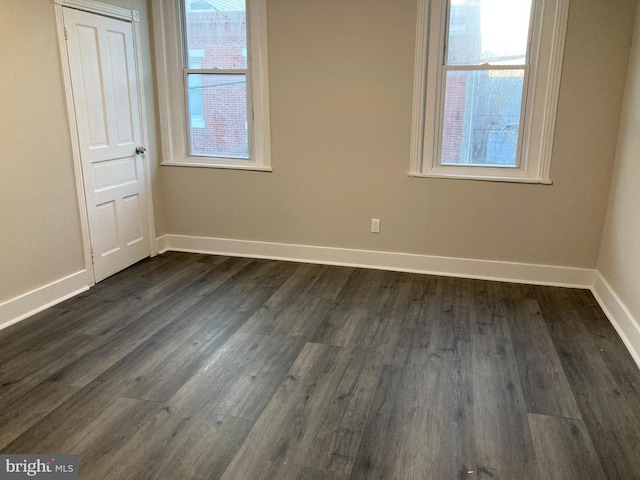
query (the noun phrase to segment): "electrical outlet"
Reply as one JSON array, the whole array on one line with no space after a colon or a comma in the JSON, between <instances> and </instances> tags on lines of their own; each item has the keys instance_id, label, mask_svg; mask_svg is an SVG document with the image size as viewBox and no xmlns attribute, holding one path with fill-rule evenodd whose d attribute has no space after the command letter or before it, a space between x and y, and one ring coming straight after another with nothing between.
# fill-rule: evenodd
<instances>
[{"instance_id":1,"label":"electrical outlet","mask_svg":"<svg viewBox=\"0 0 640 480\"><path fill-rule=\"evenodd\" d=\"M371 218L371 232L374 233L380 233L380 219Z\"/></svg>"}]
</instances>

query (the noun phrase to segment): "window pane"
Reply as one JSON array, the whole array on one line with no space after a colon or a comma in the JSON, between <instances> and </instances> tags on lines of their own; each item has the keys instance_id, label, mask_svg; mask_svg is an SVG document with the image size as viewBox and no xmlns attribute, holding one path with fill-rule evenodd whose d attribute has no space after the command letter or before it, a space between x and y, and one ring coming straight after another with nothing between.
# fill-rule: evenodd
<instances>
[{"instance_id":1,"label":"window pane","mask_svg":"<svg viewBox=\"0 0 640 480\"><path fill-rule=\"evenodd\" d=\"M196 64L205 69L219 68L224 69L247 69L247 61L246 7L245 0L185 0L187 40L187 49L190 55L186 62L190 66ZM196 52L199 58L192 58Z\"/></svg>"},{"instance_id":2,"label":"window pane","mask_svg":"<svg viewBox=\"0 0 640 480\"><path fill-rule=\"evenodd\" d=\"M524 73L523 69L503 70L455 71L447 71L445 90L441 164L517 166L517 152L522 100Z\"/></svg>"},{"instance_id":3,"label":"window pane","mask_svg":"<svg viewBox=\"0 0 640 480\"><path fill-rule=\"evenodd\" d=\"M526 59L532 0L452 0L450 12L447 65L477 65L485 63L494 64L524 64Z\"/></svg>"},{"instance_id":4,"label":"window pane","mask_svg":"<svg viewBox=\"0 0 640 480\"><path fill-rule=\"evenodd\" d=\"M249 158L248 145L246 79L246 75L188 74L189 95L191 146L191 155L202 156L244 158ZM202 118L200 123L197 118L199 114Z\"/></svg>"},{"instance_id":5,"label":"window pane","mask_svg":"<svg viewBox=\"0 0 640 480\"><path fill-rule=\"evenodd\" d=\"M202 85L202 75L189 75L189 110L191 118L197 117L202 118L203 116L203 108Z\"/></svg>"}]
</instances>

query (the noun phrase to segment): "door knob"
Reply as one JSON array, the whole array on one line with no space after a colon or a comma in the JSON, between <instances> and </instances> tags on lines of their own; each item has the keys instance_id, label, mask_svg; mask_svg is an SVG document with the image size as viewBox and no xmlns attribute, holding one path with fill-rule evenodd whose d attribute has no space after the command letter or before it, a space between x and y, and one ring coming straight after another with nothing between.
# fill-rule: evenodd
<instances>
[{"instance_id":1,"label":"door knob","mask_svg":"<svg viewBox=\"0 0 640 480\"><path fill-rule=\"evenodd\" d=\"M142 154L146 153L146 148L142 146L138 146L137 148L136 146L136 154Z\"/></svg>"}]
</instances>

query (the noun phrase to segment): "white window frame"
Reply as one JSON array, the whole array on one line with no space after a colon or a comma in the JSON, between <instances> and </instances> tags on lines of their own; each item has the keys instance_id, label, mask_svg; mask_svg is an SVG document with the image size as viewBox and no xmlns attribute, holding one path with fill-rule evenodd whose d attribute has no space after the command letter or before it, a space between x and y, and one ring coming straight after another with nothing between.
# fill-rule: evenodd
<instances>
[{"instance_id":1,"label":"white window frame","mask_svg":"<svg viewBox=\"0 0 640 480\"><path fill-rule=\"evenodd\" d=\"M184 52L182 16L182 0L153 0L154 37L155 43L161 138L163 157L162 165L172 166L205 167L247 170L271 171L271 153L268 73L266 7L266 0L247 0L247 37L248 46L247 91L249 140L249 159L210 157L190 155L188 104L186 96L186 78L183 58Z\"/></svg>"},{"instance_id":2,"label":"white window frame","mask_svg":"<svg viewBox=\"0 0 640 480\"><path fill-rule=\"evenodd\" d=\"M458 165L440 165L439 160L439 146L441 142L437 140L441 100L441 92L448 0L418 0L418 13L414 83L410 176L551 184L550 170L568 15L569 0L534 0L535 5L531 38L529 78L526 88L525 111L522 117L519 160L517 167Z\"/></svg>"}]
</instances>

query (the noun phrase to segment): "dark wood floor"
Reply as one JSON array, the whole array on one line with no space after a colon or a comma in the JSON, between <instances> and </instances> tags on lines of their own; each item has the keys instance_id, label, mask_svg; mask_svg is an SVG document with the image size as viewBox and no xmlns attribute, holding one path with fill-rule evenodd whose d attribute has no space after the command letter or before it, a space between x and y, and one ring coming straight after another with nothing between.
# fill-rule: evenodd
<instances>
[{"instance_id":1,"label":"dark wood floor","mask_svg":"<svg viewBox=\"0 0 640 480\"><path fill-rule=\"evenodd\" d=\"M431 479L640 479L640 372L589 291L272 261L170 253L138 264L70 300L0 332L0 452L5 453L79 453L81 479Z\"/></svg>"}]
</instances>

